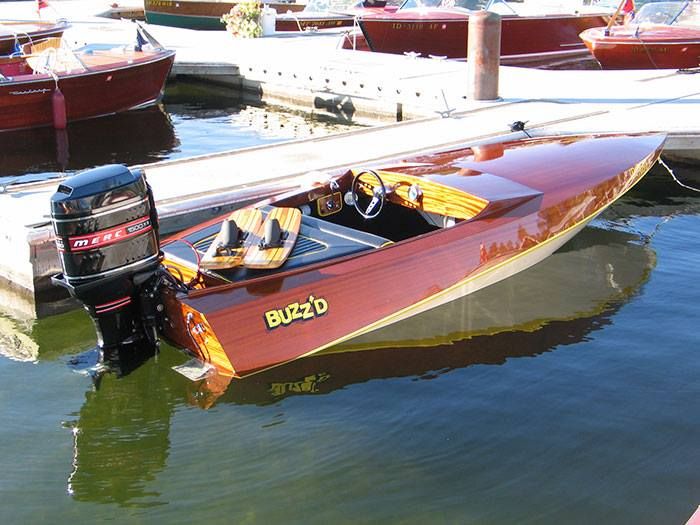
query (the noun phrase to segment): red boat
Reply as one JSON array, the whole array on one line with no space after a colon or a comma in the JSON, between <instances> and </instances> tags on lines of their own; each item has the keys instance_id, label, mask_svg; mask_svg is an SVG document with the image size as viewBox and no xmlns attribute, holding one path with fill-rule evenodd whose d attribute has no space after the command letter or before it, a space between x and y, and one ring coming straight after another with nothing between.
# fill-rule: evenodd
<instances>
[{"instance_id":1,"label":"red boat","mask_svg":"<svg viewBox=\"0 0 700 525\"><path fill-rule=\"evenodd\" d=\"M50 39L25 46L26 53L20 56L0 59L0 131L53 125L63 127L66 121L86 119L148 106L155 103L160 99L167 76L174 60L174 51L165 50L156 45L146 44L139 51L133 46L120 46L93 44L74 50L69 49L57 39Z\"/></svg>"},{"instance_id":2,"label":"red boat","mask_svg":"<svg viewBox=\"0 0 700 525\"><path fill-rule=\"evenodd\" d=\"M553 8L549 6L540 8L532 2L511 2L499 1L491 3L485 8L501 15L501 63L507 65L533 65L585 57L588 53L578 36L583 30L607 24L610 13L584 6L563 7ZM358 22L370 51L399 54L406 53L417 53L421 55L464 59L467 55L468 23L469 15L479 9L472 0L407 0L396 13L364 15L359 18Z\"/></svg>"},{"instance_id":3,"label":"red boat","mask_svg":"<svg viewBox=\"0 0 700 525\"><path fill-rule=\"evenodd\" d=\"M71 26L67 21L63 20L51 22L37 21L0 21L0 56L9 55L21 48L22 45L47 38L61 37L64 31Z\"/></svg>"},{"instance_id":4,"label":"red boat","mask_svg":"<svg viewBox=\"0 0 700 525\"><path fill-rule=\"evenodd\" d=\"M52 198L52 216L64 273L53 279L84 303L97 328L99 345L105 352L141 341L156 345L159 333L230 376L240 377L309 355L474 292L517 273L546 258L637 183L658 158L664 143L663 135L603 135L536 138L421 155L343 173L240 210L187 231L159 247L154 203L142 172L115 165L87 171L64 181Z\"/></svg>"},{"instance_id":5,"label":"red boat","mask_svg":"<svg viewBox=\"0 0 700 525\"><path fill-rule=\"evenodd\" d=\"M591 28L581 33L580 37L601 66L606 69L676 69L697 68L700 64L700 5L696 2L674 2L645 3L633 19L624 25L619 26Z\"/></svg>"}]
</instances>

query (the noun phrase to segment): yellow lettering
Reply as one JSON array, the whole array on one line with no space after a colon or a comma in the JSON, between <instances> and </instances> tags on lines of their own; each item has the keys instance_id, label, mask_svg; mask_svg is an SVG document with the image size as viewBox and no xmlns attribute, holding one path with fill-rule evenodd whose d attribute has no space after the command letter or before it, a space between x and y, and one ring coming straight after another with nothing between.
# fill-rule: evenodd
<instances>
[{"instance_id":1,"label":"yellow lettering","mask_svg":"<svg viewBox=\"0 0 700 525\"><path fill-rule=\"evenodd\" d=\"M311 294L305 303L292 303L281 309L275 309L264 312L264 317L266 325L268 329L273 329L281 325L287 326L296 321L301 320L310 320L323 315L328 311L329 306L327 301L322 298L316 298Z\"/></svg>"},{"instance_id":2,"label":"yellow lettering","mask_svg":"<svg viewBox=\"0 0 700 525\"><path fill-rule=\"evenodd\" d=\"M285 326L290 324L293 320L292 313L289 306L288 306L282 310L279 310L280 317L282 322Z\"/></svg>"},{"instance_id":3,"label":"yellow lettering","mask_svg":"<svg viewBox=\"0 0 700 525\"><path fill-rule=\"evenodd\" d=\"M301 311L300 313L299 303L293 303L286 307L290 310L291 314L291 320L297 320L302 318Z\"/></svg>"},{"instance_id":4,"label":"yellow lettering","mask_svg":"<svg viewBox=\"0 0 700 525\"><path fill-rule=\"evenodd\" d=\"M314 300L314 304L315 310L317 315L322 315L326 313L328 309L328 304L326 300L322 298L321 298Z\"/></svg>"},{"instance_id":5,"label":"yellow lettering","mask_svg":"<svg viewBox=\"0 0 700 525\"><path fill-rule=\"evenodd\" d=\"M269 329L273 329L279 326L283 322L280 316L278 310L272 310L265 312L265 317L266 323Z\"/></svg>"}]
</instances>

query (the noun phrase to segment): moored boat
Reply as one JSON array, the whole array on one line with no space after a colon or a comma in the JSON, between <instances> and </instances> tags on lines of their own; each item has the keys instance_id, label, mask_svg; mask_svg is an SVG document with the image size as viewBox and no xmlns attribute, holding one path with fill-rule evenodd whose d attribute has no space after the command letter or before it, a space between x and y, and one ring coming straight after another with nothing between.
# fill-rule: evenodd
<instances>
[{"instance_id":1,"label":"moored boat","mask_svg":"<svg viewBox=\"0 0 700 525\"><path fill-rule=\"evenodd\" d=\"M0 131L52 125L63 128L67 121L86 119L153 105L160 99L166 79L174 59L174 51L162 49L157 43L141 45L90 44L77 49L70 49L58 39L48 39L24 45L24 54L0 59ZM148 42L148 37L142 37L142 42Z\"/></svg>"},{"instance_id":2,"label":"moored boat","mask_svg":"<svg viewBox=\"0 0 700 525\"><path fill-rule=\"evenodd\" d=\"M174 369L195 380L190 398L192 403L207 408L218 402L256 403L261 404L277 402L288 396L325 394L350 385L381 378L434 376L477 364L500 364L517 357L532 357L584 340L606 325L648 279L655 264L655 254L648 244L639 242L639 236L631 233L588 226L565 247L530 269L478 292L425 312L409 319L366 334L318 353L237 381L191 361Z\"/></svg>"},{"instance_id":3,"label":"moored boat","mask_svg":"<svg viewBox=\"0 0 700 525\"><path fill-rule=\"evenodd\" d=\"M677 69L696 68L700 66L700 3L688 1L667 1L645 4L639 10L636 16L623 25L591 28L581 33L580 37L600 65L606 69Z\"/></svg>"},{"instance_id":4,"label":"moored boat","mask_svg":"<svg viewBox=\"0 0 700 525\"><path fill-rule=\"evenodd\" d=\"M66 20L52 21L22 21L0 20L0 56L9 55L19 50L22 45L48 38L59 38L70 25Z\"/></svg>"},{"instance_id":5,"label":"moored boat","mask_svg":"<svg viewBox=\"0 0 700 525\"><path fill-rule=\"evenodd\" d=\"M240 377L309 355L474 292L517 273L546 258L637 183L659 157L665 137L647 134L549 137L514 141L480 148L457 148L349 171L240 210L187 231L159 247L154 203L142 172L113 165L85 172L63 182L52 199L53 220L64 273L54 280L81 300L96 323L99 344L105 351L141 340L157 342L158 333L229 375Z\"/></svg>"},{"instance_id":6,"label":"moored boat","mask_svg":"<svg viewBox=\"0 0 700 525\"><path fill-rule=\"evenodd\" d=\"M421 55L463 59L467 57L468 26L469 16L483 8L501 15L501 63L507 65L532 65L545 64L552 61L567 60L585 57L588 53L578 36L583 30L607 24L610 10L574 3L563 3L554 5L530 0L523 2L492 1L484 6L480 1L466 0L407 0L396 13L362 15L358 21L368 47L371 51L397 54L414 53Z\"/></svg>"},{"instance_id":7,"label":"moored boat","mask_svg":"<svg viewBox=\"0 0 700 525\"><path fill-rule=\"evenodd\" d=\"M144 0L144 14L147 22L153 24L201 30L225 30L225 24L221 21L221 17L229 12L239 2L231 1L205 0ZM264 2L265 6L273 9L278 13L296 12L304 10L305 4L281 0L277 2Z\"/></svg>"}]
</instances>

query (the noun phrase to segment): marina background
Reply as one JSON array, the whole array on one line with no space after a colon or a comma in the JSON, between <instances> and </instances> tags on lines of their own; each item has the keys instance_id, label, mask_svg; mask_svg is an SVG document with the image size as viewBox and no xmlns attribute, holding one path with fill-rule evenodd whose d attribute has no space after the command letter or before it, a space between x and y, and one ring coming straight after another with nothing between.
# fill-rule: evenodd
<instances>
[{"instance_id":1,"label":"marina background","mask_svg":"<svg viewBox=\"0 0 700 525\"><path fill-rule=\"evenodd\" d=\"M194 383L170 369L189 358L169 345L138 368L93 378L81 372L96 359L93 327L80 311L31 322L0 318L0 419L0 493L4 523L68 520L78 524L99 520L237 523L307 522L610 523L682 523L694 512L700 492L698 437L700 431L697 284L700 277L700 196L674 184L667 172L657 167L628 195L560 251L536 267L474 295L329 352L232 383L215 379ZM67 157L59 155L53 131L41 130L4 134L2 181L19 176L42 178L107 162L142 163L340 130L335 126L249 106L214 89L179 82L168 87L163 112L159 108L69 125ZM681 180L699 186L697 167L672 165Z\"/></svg>"}]
</instances>

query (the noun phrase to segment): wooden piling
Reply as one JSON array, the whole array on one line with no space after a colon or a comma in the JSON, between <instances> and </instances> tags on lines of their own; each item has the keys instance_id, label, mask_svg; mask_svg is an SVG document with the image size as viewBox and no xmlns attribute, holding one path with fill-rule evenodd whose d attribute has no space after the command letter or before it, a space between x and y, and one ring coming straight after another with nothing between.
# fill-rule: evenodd
<instances>
[{"instance_id":1,"label":"wooden piling","mask_svg":"<svg viewBox=\"0 0 700 525\"><path fill-rule=\"evenodd\" d=\"M498 91L500 57L501 19L500 15L487 11L480 11L469 16L468 27L468 41L467 68L468 82L467 97L472 100L494 100L499 98Z\"/></svg>"}]
</instances>

